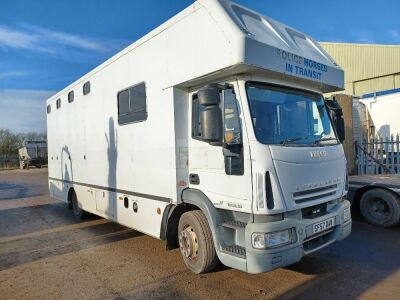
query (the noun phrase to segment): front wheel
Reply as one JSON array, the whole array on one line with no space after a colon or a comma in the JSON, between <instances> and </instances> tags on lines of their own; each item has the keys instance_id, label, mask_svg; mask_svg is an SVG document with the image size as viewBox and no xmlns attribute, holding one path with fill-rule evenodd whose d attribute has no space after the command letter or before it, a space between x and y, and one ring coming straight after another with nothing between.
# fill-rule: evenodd
<instances>
[{"instance_id":1,"label":"front wheel","mask_svg":"<svg viewBox=\"0 0 400 300\"><path fill-rule=\"evenodd\" d=\"M208 272L215 268L218 260L213 241L212 234L205 216L199 209L194 211L190 211L183 214L180 219L178 229L179 245L183 259L187 267L193 272L197 274Z\"/></svg>"},{"instance_id":2,"label":"front wheel","mask_svg":"<svg viewBox=\"0 0 400 300\"><path fill-rule=\"evenodd\" d=\"M379 188L375 188L368 191L363 194L360 200L360 209L362 214L367 221L372 224L383 227L389 227L398 224L400 220L400 202L399 197L387 190Z\"/></svg>"}]
</instances>

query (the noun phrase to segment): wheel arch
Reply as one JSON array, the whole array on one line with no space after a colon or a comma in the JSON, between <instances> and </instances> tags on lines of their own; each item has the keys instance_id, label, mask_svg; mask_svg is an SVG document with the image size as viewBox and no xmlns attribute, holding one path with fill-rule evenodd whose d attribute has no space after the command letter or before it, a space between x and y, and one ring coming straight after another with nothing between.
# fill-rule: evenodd
<instances>
[{"instance_id":1,"label":"wheel arch","mask_svg":"<svg viewBox=\"0 0 400 300\"><path fill-rule=\"evenodd\" d=\"M185 189L182 193L182 204L176 205L170 205L164 212L163 221L160 235L161 239L166 240L166 249L173 249L179 247L178 238L178 228L179 220L183 213L194 210L201 210L205 215L213 236L215 248L218 249L219 239L216 229L217 224L221 223L220 216L216 209L206 195L201 191L194 189Z\"/></svg>"},{"instance_id":2,"label":"wheel arch","mask_svg":"<svg viewBox=\"0 0 400 300\"><path fill-rule=\"evenodd\" d=\"M160 236L161 240L166 240L166 249L171 250L179 247L178 238L178 226L180 218L184 213L190 211L200 209L193 205L188 204L184 204L176 205L170 204L164 211L160 232Z\"/></svg>"}]
</instances>

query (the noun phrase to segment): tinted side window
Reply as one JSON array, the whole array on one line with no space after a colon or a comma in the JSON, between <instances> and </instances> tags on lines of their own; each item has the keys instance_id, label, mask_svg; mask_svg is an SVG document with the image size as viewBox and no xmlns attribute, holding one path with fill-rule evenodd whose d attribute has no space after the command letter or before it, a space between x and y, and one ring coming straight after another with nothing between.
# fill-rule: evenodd
<instances>
[{"instance_id":1,"label":"tinted side window","mask_svg":"<svg viewBox=\"0 0 400 300\"><path fill-rule=\"evenodd\" d=\"M124 90L118 94L118 109L119 115L122 115L129 114L130 110L129 97L129 90Z\"/></svg>"},{"instance_id":2,"label":"tinted side window","mask_svg":"<svg viewBox=\"0 0 400 300\"><path fill-rule=\"evenodd\" d=\"M223 91L224 101L224 138L226 143L233 144L242 144L242 136L241 129L240 116L239 109L236 97L232 89L228 89Z\"/></svg>"},{"instance_id":3,"label":"tinted side window","mask_svg":"<svg viewBox=\"0 0 400 300\"><path fill-rule=\"evenodd\" d=\"M86 82L83 86L83 94L85 95L89 94L91 89L90 82L89 80L88 82Z\"/></svg>"},{"instance_id":4,"label":"tinted side window","mask_svg":"<svg viewBox=\"0 0 400 300\"><path fill-rule=\"evenodd\" d=\"M146 109L146 99L145 84L140 84L140 85L130 88L130 98L131 112L138 112L145 111Z\"/></svg>"},{"instance_id":5,"label":"tinted side window","mask_svg":"<svg viewBox=\"0 0 400 300\"><path fill-rule=\"evenodd\" d=\"M122 91L118 93L118 121L120 125L136 122L145 121L147 118L146 92L145 82Z\"/></svg>"},{"instance_id":6,"label":"tinted side window","mask_svg":"<svg viewBox=\"0 0 400 300\"><path fill-rule=\"evenodd\" d=\"M68 94L68 102L70 103L74 101L74 91L70 91Z\"/></svg>"},{"instance_id":7,"label":"tinted side window","mask_svg":"<svg viewBox=\"0 0 400 300\"><path fill-rule=\"evenodd\" d=\"M60 98L56 100L56 105L57 109L61 108L61 99Z\"/></svg>"},{"instance_id":8,"label":"tinted side window","mask_svg":"<svg viewBox=\"0 0 400 300\"><path fill-rule=\"evenodd\" d=\"M50 114L51 112L51 105L47 105L47 114Z\"/></svg>"}]
</instances>

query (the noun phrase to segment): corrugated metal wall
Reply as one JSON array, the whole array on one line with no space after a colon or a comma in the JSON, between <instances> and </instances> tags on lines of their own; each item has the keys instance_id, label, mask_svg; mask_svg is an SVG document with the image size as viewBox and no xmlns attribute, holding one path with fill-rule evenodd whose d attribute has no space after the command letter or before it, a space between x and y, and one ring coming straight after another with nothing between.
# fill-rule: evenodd
<instances>
[{"instance_id":1,"label":"corrugated metal wall","mask_svg":"<svg viewBox=\"0 0 400 300\"><path fill-rule=\"evenodd\" d=\"M358 96L368 93L396 88L400 88L400 46L382 45L356 44L334 43L320 43L323 47L345 71L345 86L346 90L342 93Z\"/></svg>"}]
</instances>

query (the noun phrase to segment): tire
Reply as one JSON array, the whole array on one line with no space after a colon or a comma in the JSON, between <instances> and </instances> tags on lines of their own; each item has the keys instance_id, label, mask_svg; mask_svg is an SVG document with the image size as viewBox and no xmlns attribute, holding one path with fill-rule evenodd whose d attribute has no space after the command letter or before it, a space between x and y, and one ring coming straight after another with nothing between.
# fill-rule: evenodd
<instances>
[{"instance_id":1,"label":"tire","mask_svg":"<svg viewBox=\"0 0 400 300\"><path fill-rule=\"evenodd\" d=\"M79 206L79 202L77 197L75 191L72 191L71 195L72 211L74 215L77 219L83 219L87 216L87 212L86 212L81 208Z\"/></svg>"},{"instance_id":2,"label":"tire","mask_svg":"<svg viewBox=\"0 0 400 300\"><path fill-rule=\"evenodd\" d=\"M387 190L380 188L377 188L366 191L361 197L360 202L360 209L363 216L369 223L379 226L384 227L388 227L396 225L400 222L400 201L398 196L391 192Z\"/></svg>"},{"instance_id":3,"label":"tire","mask_svg":"<svg viewBox=\"0 0 400 300\"><path fill-rule=\"evenodd\" d=\"M200 210L185 212L179 220L178 231L178 235L180 250L184 261L187 267L193 272L197 274L208 272L215 268L218 261L215 249L211 231L205 216Z\"/></svg>"}]
</instances>

